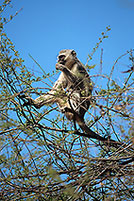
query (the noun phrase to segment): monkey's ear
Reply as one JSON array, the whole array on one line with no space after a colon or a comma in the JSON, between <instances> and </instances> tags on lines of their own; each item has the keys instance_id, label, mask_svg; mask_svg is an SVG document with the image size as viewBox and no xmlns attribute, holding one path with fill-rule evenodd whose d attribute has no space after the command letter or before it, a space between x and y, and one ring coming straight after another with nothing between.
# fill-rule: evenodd
<instances>
[{"instance_id":1,"label":"monkey's ear","mask_svg":"<svg viewBox=\"0 0 134 201\"><path fill-rule=\"evenodd\" d=\"M76 56L76 53L73 49L71 53L73 56Z\"/></svg>"}]
</instances>

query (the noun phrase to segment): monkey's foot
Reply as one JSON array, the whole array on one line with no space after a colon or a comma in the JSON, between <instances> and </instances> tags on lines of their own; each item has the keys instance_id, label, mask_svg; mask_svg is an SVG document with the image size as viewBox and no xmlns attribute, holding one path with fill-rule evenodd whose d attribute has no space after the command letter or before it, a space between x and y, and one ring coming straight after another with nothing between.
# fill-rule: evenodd
<instances>
[{"instance_id":1,"label":"monkey's foot","mask_svg":"<svg viewBox=\"0 0 134 201\"><path fill-rule=\"evenodd\" d=\"M34 101L31 97L27 96L25 96L25 99L28 101L24 103L23 106L32 105L34 105Z\"/></svg>"}]
</instances>

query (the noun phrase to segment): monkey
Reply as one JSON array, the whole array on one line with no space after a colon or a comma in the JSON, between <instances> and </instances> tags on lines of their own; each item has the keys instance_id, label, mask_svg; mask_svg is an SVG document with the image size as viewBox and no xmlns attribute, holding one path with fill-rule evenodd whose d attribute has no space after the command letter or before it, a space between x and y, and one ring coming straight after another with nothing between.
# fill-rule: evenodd
<instances>
[{"instance_id":1,"label":"monkey","mask_svg":"<svg viewBox=\"0 0 134 201\"><path fill-rule=\"evenodd\" d=\"M58 57L58 62L56 65L56 69L61 71L64 77L64 79L66 82L66 91L68 96L67 99L66 103L64 106L63 110L68 120L75 120L75 113L79 115L83 120L84 118L84 116L89 107L90 103L91 96L92 90L92 83L88 74L82 63L80 62L76 56L76 52L73 50L61 50Z\"/></svg>"},{"instance_id":2,"label":"monkey","mask_svg":"<svg viewBox=\"0 0 134 201\"><path fill-rule=\"evenodd\" d=\"M56 69L61 71L61 73L58 79L55 83L52 89L47 94L43 95L42 95L34 100L30 97L26 98L29 99L30 104L34 105L37 108L39 108L43 106L43 105L47 105L52 104L56 102L58 105L60 109L70 121L75 119L74 114L74 112L81 116L82 119L84 119L84 116L89 107L90 103L90 98L92 91L92 83L88 74L85 68L81 62L80 62L76 56L76 52L74 50L66 49L60 51L58 57L58 62L56 65Z\"/></svg>"},{"instance_id":3,"label":"monkey","mask_svg":"<svg viewBox=\"0 0 134 201\"><path fill-rule=\"evenodd\" d=\"M51 90L47 93L40 96L35 99L35 100L30 97L25 98L29 101L25 104L29 105L33 105L37 108L39 108L43 106L44 105L50 105L54 103L57 103L62 113L64 113L68 120L76 122L83 131L87 134L89 138L97 139L101 141L107 141L107 139L106 138L99 135L93 131L85 124L84 120L84 116L87 111L88 110L91 103L91 98L93 87L92 81L91 80L84 66L79 60L76 55L75 51L71 49L65 49L60 51L58 57L58 61L56 64L56 69L61 71L61 73L58 79L55 83ZM75 128L76 130L76 125Z\"/></svg>"}]
</instances>

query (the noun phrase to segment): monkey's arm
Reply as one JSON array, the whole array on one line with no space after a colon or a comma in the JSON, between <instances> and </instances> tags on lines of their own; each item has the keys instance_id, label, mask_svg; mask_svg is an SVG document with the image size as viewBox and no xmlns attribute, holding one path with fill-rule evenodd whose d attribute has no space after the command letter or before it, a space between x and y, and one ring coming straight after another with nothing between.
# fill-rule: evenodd
<instances>
[{"instance_id":1,"label":"monkey's arm","mask_svg":"<svg viewBox=\"0 0 134 201\"><path fill-rule=\"evenodd\" d=\"M62 71L64 75L64 76L68 81L68 82L73 84L77 81L78 83L78 77L73 73L64 65L57 63L56 65L56 69Z\"/></svg>"}]
</instances>

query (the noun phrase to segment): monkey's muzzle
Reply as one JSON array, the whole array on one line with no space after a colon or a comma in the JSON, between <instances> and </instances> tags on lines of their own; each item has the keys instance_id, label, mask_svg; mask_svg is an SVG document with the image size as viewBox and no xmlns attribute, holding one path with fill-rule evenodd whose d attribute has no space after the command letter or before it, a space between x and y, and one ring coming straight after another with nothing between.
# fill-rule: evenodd
<instances>
[{"instance_id":1,"label":"monkey's muzzle","mask_svg":"<svg viewBox=\"0 0 134 201\"><path fill-rule=\"evenodd\" d=\"M58 63L65 65L65 61L66 63L65 59L65 55L59 55L58 59Z\"/></svg>"}]
</instances>

